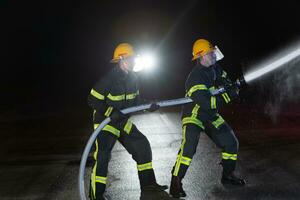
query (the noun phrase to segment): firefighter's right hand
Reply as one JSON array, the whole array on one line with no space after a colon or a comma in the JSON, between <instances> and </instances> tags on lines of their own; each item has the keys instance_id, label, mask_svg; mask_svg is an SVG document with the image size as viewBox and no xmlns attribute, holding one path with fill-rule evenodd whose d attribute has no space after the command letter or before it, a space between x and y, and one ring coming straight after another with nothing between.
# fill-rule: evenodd
<instances>
[{"instance_id":1,"label":"firefighter's right hand","mask_svg":"<svg viewBox=\"0 0 300 200\"><path fill-rule=\"evenodd\" d=\"M114 123L118 123L123 121L129 118L128 117L128 116L120 111L121 110L115 109L114 110L111 115L110 117L112 122Z\"/></svg>"},{"instance_id":2,"label":"firefighter's right hand","mask_svg":"<svg viewBox=\"0 0 300 200\"><path fill-rule=\"evenodd\" d=\"M228 94L230 98L231 99L235 99L239 97L239 88L235 85L234 85L230 86L230 87L226 89L226 91Z\"/></svg>"}]
</instances>

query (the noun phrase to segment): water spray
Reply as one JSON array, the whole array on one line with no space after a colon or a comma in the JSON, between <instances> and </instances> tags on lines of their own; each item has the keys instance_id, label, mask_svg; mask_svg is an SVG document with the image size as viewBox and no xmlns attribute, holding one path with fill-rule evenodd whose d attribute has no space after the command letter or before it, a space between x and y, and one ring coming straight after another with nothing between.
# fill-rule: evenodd
<instances>
[{"instance_id":1,"label":"water spray","mask_svg":"<svg viewBox=\"0 0 300 200\"><path fill-rule=\"evenodd\" d=\"M248 73L244 76L245 82L249 83L249 82L258 78L264 75L281 67L298 57L300 56L300 49L299 47L295 50L294 50L286 55L264 66L252 72Z\"/></svg>"}]
</instances>

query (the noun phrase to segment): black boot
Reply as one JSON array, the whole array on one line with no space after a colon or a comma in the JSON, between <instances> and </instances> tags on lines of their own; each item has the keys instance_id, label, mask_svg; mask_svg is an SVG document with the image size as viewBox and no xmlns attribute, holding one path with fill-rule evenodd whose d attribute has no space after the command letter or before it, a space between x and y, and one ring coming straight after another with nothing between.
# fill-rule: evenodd
<instances>
[{"instance_id":1,"label":"black boot","mask_svg":"<svg viewBox=\"0 0 300 200\"><path fill-rule=\"evenodd\" d=\"M223 185L243 186L247 183L246 182L244 179L237 177L234 173L235 168L236 164L236 161L234 160L222 160L222 162L220 163L223 167L223 171L222 175L221 182Z\"/></svg>"},{"instance_id":2,"label":"black boot","mask_svg":"<svg viewBox=\"0 0 300 200\"><path fill-rule=\"evenodd\" d=\"M141 189L141 193L140 200L175 200L175 199L169 196L167 192L166 192L163 190L167 187L163 186L157 184L152 185L145 186Z\"/></svg>"},{"instance_id":3,"label":"black boot","mask_svg":"<svg viewBox=\"0 0 300 200\"><path fill-rule=\"evenodd\" d=\"M221 182L224 185L229 185L240 186L244 186L246 183L247 182L243 179L238 177L232 172L227 175L225 174L222 175Z\"/></svg>"},{"instance_id":4,"label":"black boot","mask_svg":"<svg viewBox=\"0 0 300 200\"><path fill-rule=\"evenodd\" d=\"M170 187L170 195L175 198L186 197L186 194L184 190L183 189L181 179L177 176L172 176Z\"/></svg>"},{"instance_id":5,"label":"black boot","mask_svg":"<svg viewBox=\"0 0 300 200\"><path fill-rule=\"evenodd\" d=\"M168 188L168 186L166 185L160 185L157 183L153 184L160 189L163 190L167 190Z\"/></svg>"}]
</instances>

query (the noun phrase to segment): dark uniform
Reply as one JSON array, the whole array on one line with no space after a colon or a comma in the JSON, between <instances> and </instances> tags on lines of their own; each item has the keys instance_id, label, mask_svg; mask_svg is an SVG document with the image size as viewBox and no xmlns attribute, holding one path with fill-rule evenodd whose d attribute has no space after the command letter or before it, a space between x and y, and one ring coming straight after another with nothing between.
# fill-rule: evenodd
<instances>
[{"instance_id":1,"label":"dark uniform","mask_svg":"<svg viewBox=\"0 0 300 200\"><path fill-rule=\"evenodd\" d=\"M218 110L222 105L230 103L234 98L238 97L237 91L233 89L227 90L227 92L214 96L209 92L218 86L222 86L232 84L226 73L220 66L216 64L209 67L205 67L200 64L197 64L189 75L185 85L186 92L186 96L191 98L194 102L183 106L182 115L182 129L183 136L181 145L175 165L172 171L173 176L178 177L181 179L185 176L187 170L192 160L193 155L195 154L200 135L200 132L209 132L209 137L213 140L216 145L222 149L222 156L223 174L230 174L235 168L237 158L238 146L238 141L229 125L225 121L222 116L218 114Z\"/></svg>"},{"instance_id":2,"label":"dark uniform","mask_svg":"<svg viewBox=\"0 0 300 200\"><path fill-rule=\"evenodd\" d=\"M91 186L90 195L91 199L98 199L104 193L107 180L108 163L110 159L112 149L117 139L132 156L132 157L137 163L137 168L140 181L141 187L157 183L156 182L154 172L152 166L152 154L150 145L147 139L136 127L130 120L126 119L118 123L110 123L103 128L96 141L96 150L94 154L95 164L93 168L91 179ZM137 78L134 72L130 72L127 74L118 67L114 67L110 72L93 87L88 98L88 103L94 110L93 120L94 122L94 130L106 117L110 116L115 109L121 110L130 107L135 106L141 103L146 103L139 96L139 90L137 82Z\"/></svg>"}]
</instances>

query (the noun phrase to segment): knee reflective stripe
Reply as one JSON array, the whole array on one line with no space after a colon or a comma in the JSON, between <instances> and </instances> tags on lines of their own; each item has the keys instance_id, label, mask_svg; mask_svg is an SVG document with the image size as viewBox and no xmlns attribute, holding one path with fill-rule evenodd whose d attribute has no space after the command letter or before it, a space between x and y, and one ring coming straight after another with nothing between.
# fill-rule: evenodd
<instances>
[{"instance_id":1,"label":"knee reflective stripe","mask_svg":"<svg viewBox=\"0 0 300 200\"><path fill-rule=\"evenodd\" d=\"M184 146L186 142L186 126L183 126L182 131L183 135L182 142L179 155L177 157L175 168L174 172L173 173L174 176L178 176L179 171L181 163L181 158L182 160L183 154Z\"/></svg>"},{"instance_id":2,"label":"knee reflective stripe","mask_svg":"<svg viewBox=\"0 0 300 200\"><path fill-rule=\"evenodd\" d=\"M237 160L237 154L231 154L223 152L222 155L222 159L227 160Z\"/></svg>"},{"instance_id":3,"label":"knee reflective stripe","mask_svg":"<svg viewBox=\"0 0 300 200\"><path fill-rule=\"evenodd\" d=\"M216 97L215 96L211 96L211 100L210 98L211 102L211 109L216 109Z\"/></svg>"},{"instance_id":4,"label":"knee reflective stripe","mask_svg":"<svg viewBox=\"0 0 300 200\"><path fill-rule=\"evenodd\" d=\"M113 110L113 107L111 106L109 106L104 115L107 117L109 117Z\"/></svg>"},{"instance_id":5,"label":"knee reflective stripe","mask_svg":"<svg viewBox=\"0 0 300 200\"><path fill-rule=\"evenodd\" d=\"M228 103L230 102L230 99L227 93L223 93L222 96L227 104Z\"/></svg>"},{"instance_id":6,"label":"knee reflective stripe","mask_svg":"<svg viewBox=\"0 0 300 200\"><path fill-rule=\"evenodd\" d=\"M107 182L107 177L97 176L95 176L95 182L98 183L106 184Z\"/></svg>"},{"instance_id":7,"label":"knee reflective stripe","mask_svg":"<svg viewBox=\"0 0 300 200\"><path fill-rule=\"evenodd\" d=\"M190 165L192 159L188 157L182 156L180 160L180 163L188 166Z\"/></svg>"},{"instance_id":8,"label":"knee reflective stripe","mask_svg":"<svg viewBox=\"0 0 300 200\"><path fill-rule=\"evenodd\" d=\"M186 117L182 119L182 125L185 125L190 123L195 124L203 129L205 129L202 122L196 118L188 117Z\"/></svg>"},{"instance_id":9,"label":"knee reflective stripe","mask_svg":"<svg viewBox=\"0 0 300 200\"><path fill-rule=\"evenodd\" d=\"M125 94L121 95L114 96L109 93L107 97L111 100L114 101L120 101L125 99Z\"/></svg>"},{"instance_id":10,"label":"knee reflective stripe","mask_svg":"<svg viewBox=\"0 0 300 200\"><path fill-rule=\"evenodd\" d=\"M196 118L198 114L198 111L200 107L198 104L196 104L193 109L192 112L192 116L190 117L195 118Z\"/></svg>"},{"instance_id":11,"label":"knee reflective stripe","mask_svg":"<svg viewBox=\"0 0 300 200\"><path fill-rule=\"evenodd\" d=\"M105 96L97 92L96 90L92 89L90 93L90 94L100 100L104 100L105 98Z\"/></svg>"},{"instance_id":12,"label":"knee reflective stripe","mask_svg":"<svg viewBox=\"0 0 300 200\"><path fill-rule=\"evenodd\" d=\"M212 122L213 125L217 128L225 122L225 120L219 115L218 119Z\"/></svg>"},{"instance_id":13,"label":"knee reflective stripe","mask_svg":"<svg viewBox=\"0 0 300 200\"><path fill-rule=\"evenodd\" d=\"M146 170L153 169L152 164L152 162L148 162L150 163L141 164L137 165L137 167L138 171L142 171Z\"/></svg>"},{"instance_id":14,"label":"knee reflective stripe","mask_svg":"<svg viewBox=\"0 0 300 200\"><path fill-rule=\"evenodd\" d=\"M106 125L102 130L108 131L109 132L113 134L118 137L120 137L120 131L112 126L108 125Z\"/></svg>"},{"instance_id":15,"label":"knee reflective stripe","mask_svg":"<svg viewBox=\"0 0 300 200\"><path fill-rule=\"evenodd\" d=\"M197 84L199 85L194 85L194 86L190 88L187 94L189 97L196 91L199 90L207 90L207 89L206 85L202 84Z\"/></svg>"},{"instance_id":16,"label":"knee reflective stripe","mask_svg":"<svg viewBox=\"0 0 300 200\"><path fill-rule=\"evenodd\" d=\"M132 124L133 125L131 121L128 120L124 128L124 131L128 134L130 134L132 128Z\"/></svg>"}]
</instances>

